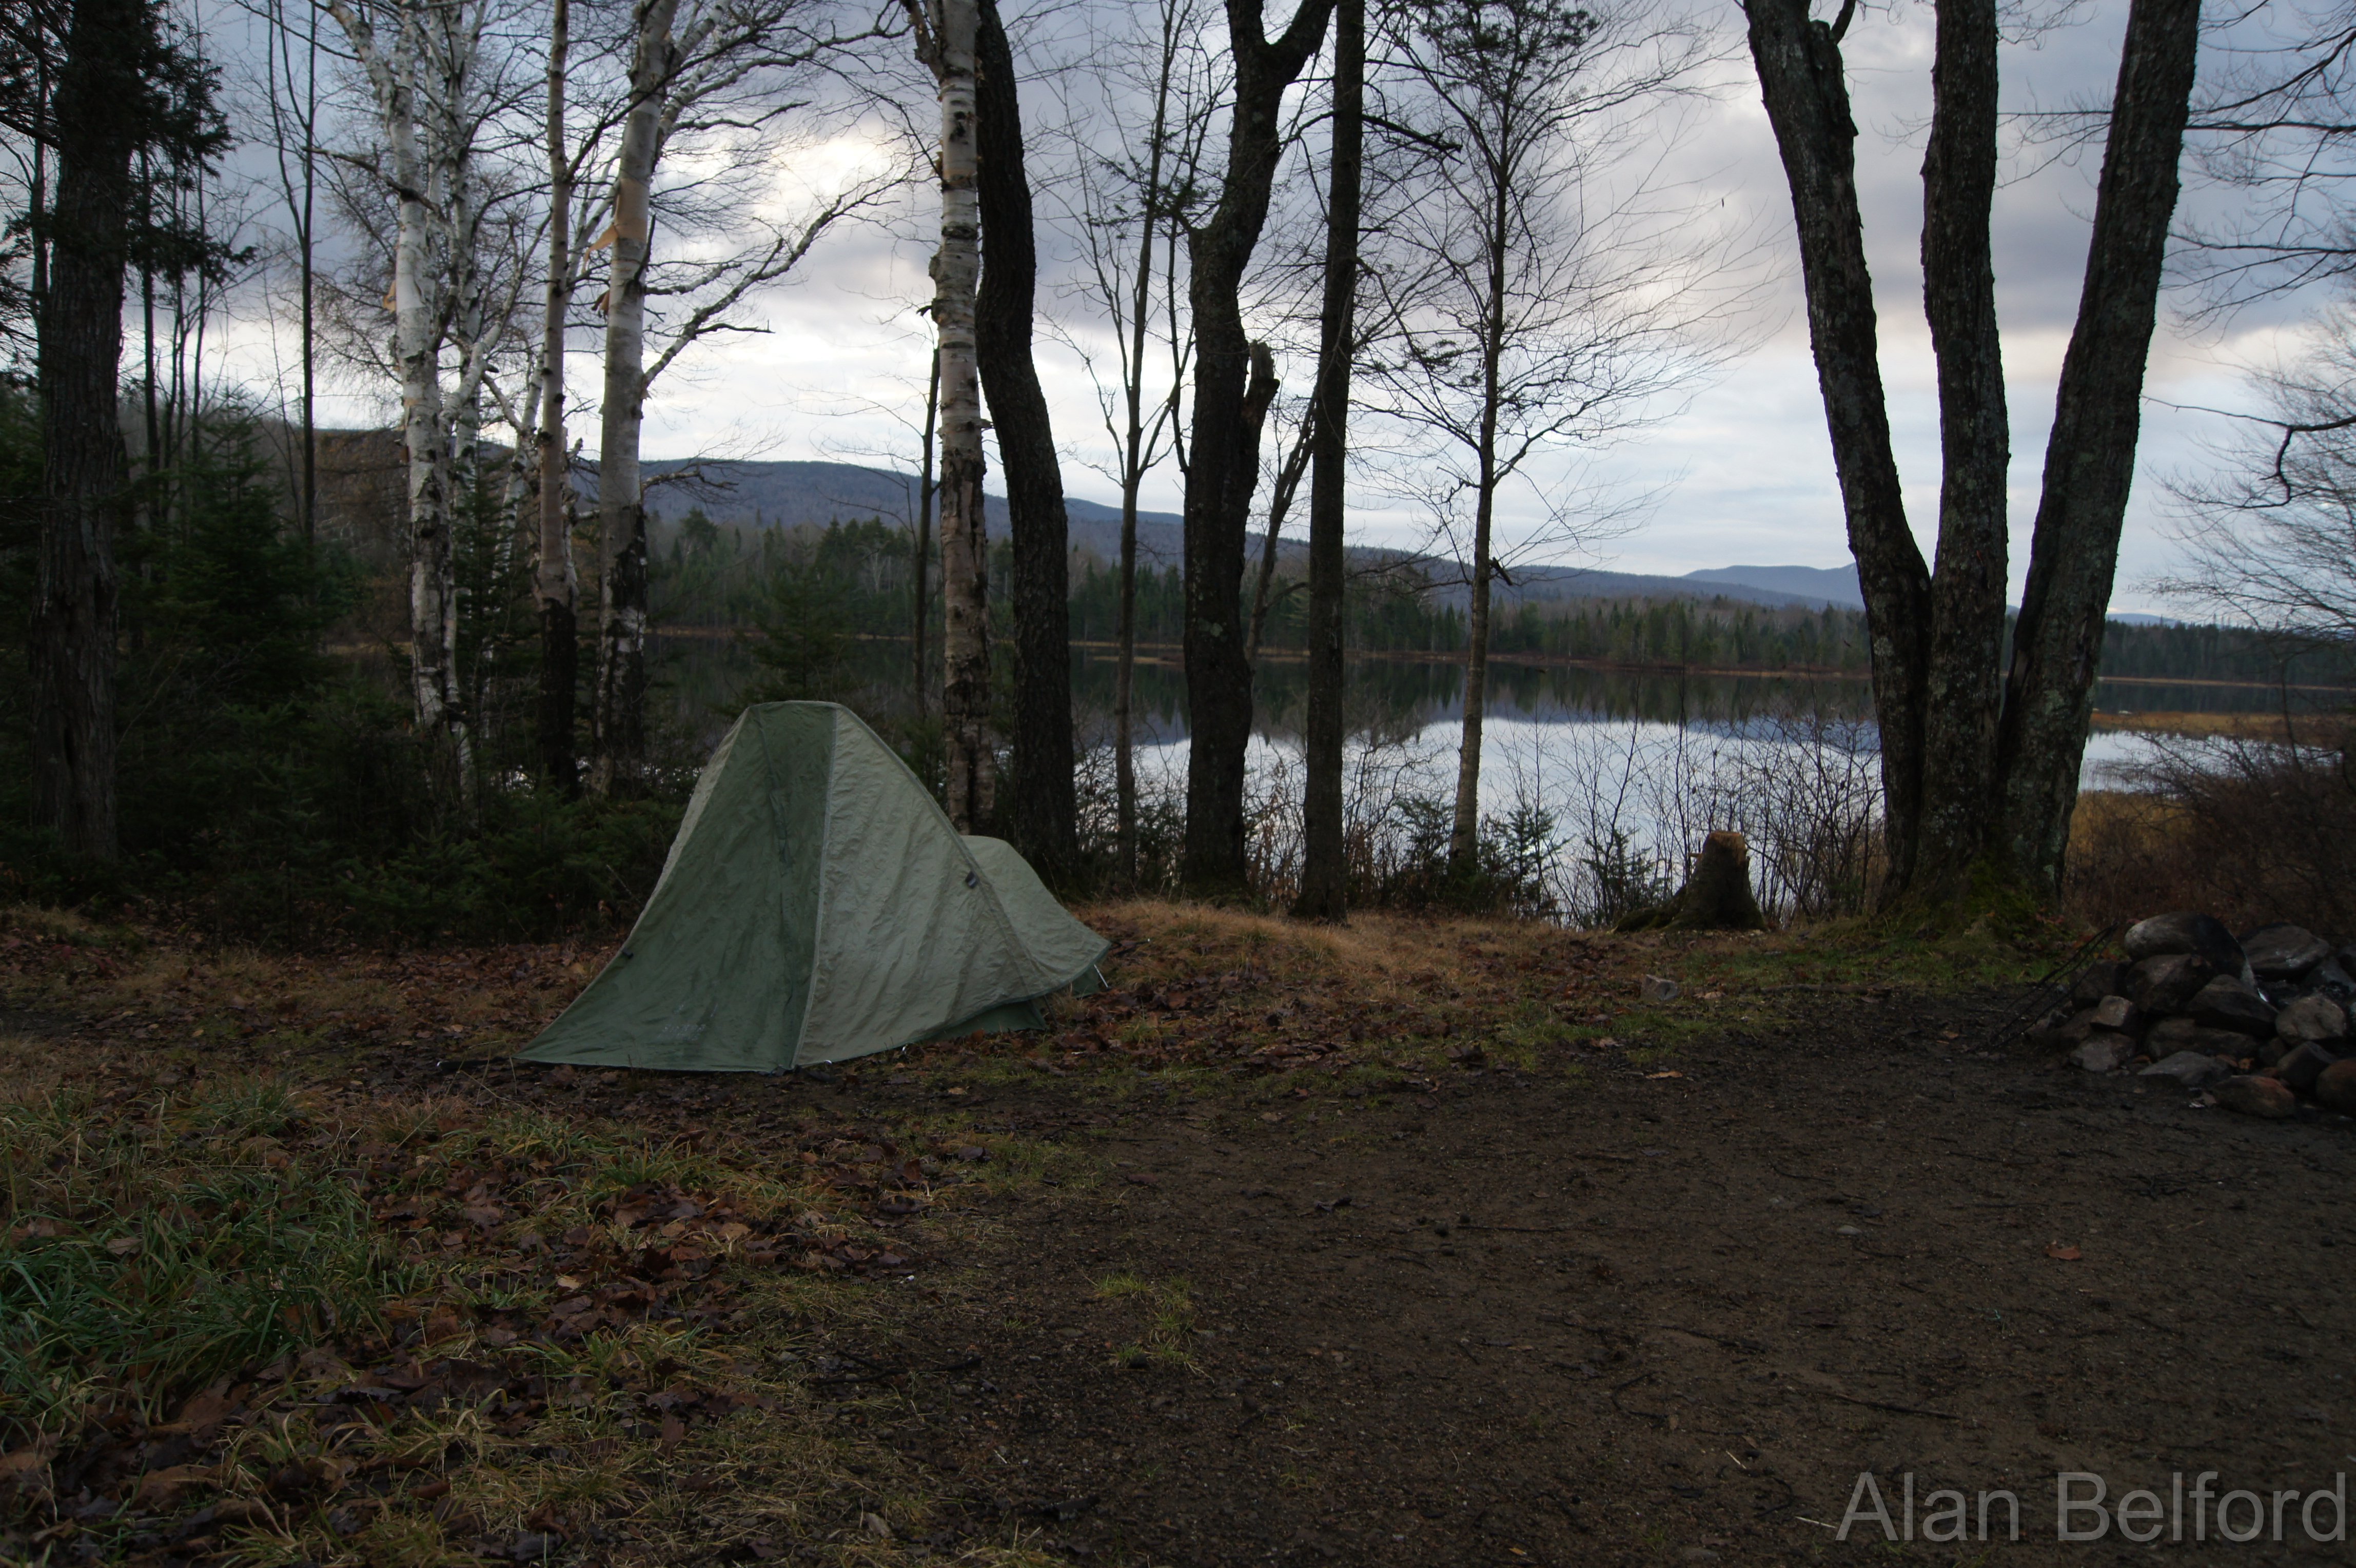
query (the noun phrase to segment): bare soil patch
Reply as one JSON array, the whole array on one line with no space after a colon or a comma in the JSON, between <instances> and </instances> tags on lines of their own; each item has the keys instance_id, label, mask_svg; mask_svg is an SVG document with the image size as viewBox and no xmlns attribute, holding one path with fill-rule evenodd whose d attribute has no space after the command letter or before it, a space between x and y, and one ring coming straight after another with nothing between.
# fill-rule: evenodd
<instances>
[{"instance_id":1,"label":"bare soil patch","mask_svg":"<svg viewBox=\"0 0 2356 1568\"><path fill-rule=\"evenodd\" d=\"M2219 1488L2328 1487L2352 1439L2348 1379L2351 1133L2347 1125L2250 1123L2166 1093L1964 1050L1990 1011L1964 1004L1846 1000L1796 1033L1697 1041L1664 1067L1562 1072L1456 1071L1426 1093L1305 1098L1280 1111L1213 1101L1142 1109L1096 1133L1114 1175L1099 1193L1004 1203L998 1243L931 1298L858 1340L862 1355L895 1365L980 1364L845 1407L845 1419L877 1427L976 1514L1033 1518L1046 1547L1086 1560L1209 1564L1282 1561L1379 1563L1783 1562L1827 1550L1859 1471L1914 1476L1919 1511L1935 1487L2016 1491L2023 1509L2021 1561L2104 1560L2132 1548L2058 1546L2051 1520L2057 1472L2104 1475L2113 1495L2214 1469ZM1196 1322L1184 1364L1138 1354L1140 1310L1095 1288L1118 1274L1186 1282ZM1982 1549L1915 1546L1922 1561L1969 1561Z\"/></svg>"}]
</instances>

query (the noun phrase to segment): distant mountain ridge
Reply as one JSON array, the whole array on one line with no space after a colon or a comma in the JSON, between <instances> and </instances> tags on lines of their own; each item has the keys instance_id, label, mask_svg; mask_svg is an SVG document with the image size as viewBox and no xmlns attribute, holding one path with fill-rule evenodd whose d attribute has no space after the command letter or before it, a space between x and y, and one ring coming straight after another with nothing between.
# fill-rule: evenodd
<instances>
[{"instance_id":1,"label":"distant mountain ridge","mask_svg":"<svg viewBox=\"0 0 2356 1568\"><path fill-rule=\"evenodd\" d=\"M1843 568L1819 568L1788 565L1738 565L1697 570L1684 575L1684 580L1719 585L1737 585L1781 593L1837 607L1862 610L1865 607L1857 568L1854 563Z\"/></svg>"},{"instance_id":2,"label":"distant mountain ridge","mask_svg":"<svg viewBox=\"0 0 2356 1568\"><path fill-rule=\"evenodd\" d=\"M915 521L916 478L851 463L755 460L691 463L664 460L645 462L649 514L674 524L699 505L714 521L743 526L805 527L875 518L905 528ZM1503 605L1588 598L1728 599L1771 607L1865 608L1855 563L1841 568L1748 564L1700 569L1676 576L1552 566L1519 568L1495 596ZM1066 503L1071 547L1109 563L1119 558L1119 508L1067 494ZM1140 561L1156 569L1180 565L1183 560L1183 517L1167 511L1141 511L1137 519ZM1462 601L1465 592L1456 563L1398 551L1367 549L1362 556L1427 561L1443 600ZM985 493L985 526L1001 538L1010 522L1004 497ZM1306 543L1289 537L1281 547L1284 560L1298 568ZM2122 612L2111 619L2136 624L2171 624L2167 618ZM1258 535L1252 535L1252 558L1258 559Z\"/></svg>"},{"instance_id":3,"label":"distant mountain ridge","mask_svg":"<svg viewBox=\"0 0 2356 1568\"><path fill-rule=\"evenodd\" d=\"M916 478L848 463L792 461L646 462L649 514L672 524L698 506L714 521L741 526L805 527L873 518L905 528L915 520ZM1839 574L1802 567L1735 567L1679 577L1538 565L1515 571L1513 583L1498 589L1503 603L1583 598L1729 598L1776 608L1790 606L1862 607L1852 588L1847 599L1813 585L1815 575L1837 579ZM1109 563L1119 558L1119 508L1067 494L1066 504L1071 546ZM1141 510L1137 522L1140 560L1158 569L1183 562L1183 518L1176 513ZM1451 561L1430 561L1443 599L1462 596L1462 584L1448 585L1460 570ZM985 493L985 525L1001 537L1009 524L1004 497ZM1287 563L1297 566L1305 545L1289 537L1281 548ZM1365 555L1416 560L1412 553L1368 549ZM1788 589L1776 579L1778 574L1798 574L1807 584ZM1252 535L1256 561L1259 536Z\"/></svg>"},{"instance_id":4,"label":"distant mountain ridge","mask_svg":"<svg viewBox=\"0 0 2356 1568\"><path fill-rule=\"evenodd\" d=\"M652 488L647 496L649 514L674 523L699 505L713 521L732 524L800 527L876 518L903 528L914 524L916 504L917 478L852 464L830 462L743 461L691 464L664 460L642 465ZM1066 504L1071 546L1112 562L1119 557L1120 509L1067 495ZM1183 518L1177 514L1141 510L1138 521L1139 555L1154 567L1179 564L1183 558ZM1009 525L1006 499L1001 495L985 493L985 525L1001 538Z\"/></svg>"}]
</instances>

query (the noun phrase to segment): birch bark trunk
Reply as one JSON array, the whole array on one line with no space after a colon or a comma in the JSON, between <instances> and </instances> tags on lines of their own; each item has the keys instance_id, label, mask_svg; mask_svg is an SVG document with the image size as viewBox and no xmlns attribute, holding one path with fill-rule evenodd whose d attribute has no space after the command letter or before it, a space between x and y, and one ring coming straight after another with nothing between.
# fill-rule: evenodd
<instances>
[{"instance_id":1,"label":"birch bark trunk","mask_svg":"<svg viewBox=\"0 0 2356 1568\"><path fill-rule=\"evenodd\" d=\"M600 631L594 710L594 750L588 787L598 795L635 791L644 768L645 642L648 624L647 550L640 452L645 390L646 264L650 247L652 173L659 154L665 94L675 65L673 29L678 0L639 0L630 78L630 99L618 152L613 206L611 260L605 303L606 325L599 476Z\"/></svg>"},{"instance_id":2,"label":"birch bark trunk","mask_svg":"<svg viewBox=\"0 0 2356 1568\"><path fill-rule=\"evenodd\" d=\"M540 606L541 653L537 746L543 786L565 797L578 790L574 713L578 671L577 583L571 545L571 518L565 422L566 324L571 305L573 260L571 253L573 180L565 124L566 73L569 64L570 0L553 0L545 127L550 180L550 233L541 349L541 407L537 442L535 588Z\"/></svg>"},{"instance_id":3,"label":"birch bark trunk","mask_svg":"<svg viewBox=\"0 0 2356 1568\"><path fill-rule=\"evenodd\" d=\"M943 712L947 744L948 814L959 832L978 832L992 819L995 801L994 760L988 733L990 675L982 418L975 333L980 231L976 108L977 0L938 0L934 48L942 128L940 245L933 263L940 363L941 470L939 516L945 608Z\"/></svg>"},{"instance_id":4,"label":"birch bark trunk","mask_svg":"<svg viewBox=\"0 0 2356 1568\"><path fill-rule=\"evenodd\" d=\"M367 16L345 0L329 0L329 10L343 29L369 81L387 144L397 205L391 302L394 316L394 350L402 404L408 524L412 696L419 734L435 743L437 769L455 790L457 757L465 751L464 721L453 685L453 575L447 442L438 365L444 328L427 252L431 174L421 131L418 80L424 44L416 10L402 6L391 48L386 51Z\"/></svg>"}]
</instances>

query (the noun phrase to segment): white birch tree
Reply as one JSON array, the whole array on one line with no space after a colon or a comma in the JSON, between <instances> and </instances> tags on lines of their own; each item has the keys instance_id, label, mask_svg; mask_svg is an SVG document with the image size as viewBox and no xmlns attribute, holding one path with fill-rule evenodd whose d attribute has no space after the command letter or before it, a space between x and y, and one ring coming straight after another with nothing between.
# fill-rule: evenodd
<instances>
[{"instance_id":1,"label":"white birch tree","mask_svg":"<svg viewBox=\"0 0 2356 1568\"><path fill-rule=\"evenodd\" d=\"M646 519L640 451L646 399L654 381L695 345L719 333L755 330L734 315L753 292L787 277L832 226L872 204L903 177L896 168L856 173L782 224L744 220L740 214L761 196L756 185L773 170L795 116L811 109L809 78L877 32L834 30L818 0L636 0L626 100L611 186L611 223L590 249L609 252L605 295L604 385L599 463L600 628L593 691L593 758L587 786L598 794L637 789L644 764L648 598ZM664 263L654 251L657 221L720 239L717 247ZM721 166L719 176L664 183L665 160L690 151ZM654 302L670 301L679 314L663 321Z\"/></svg>"},{"instance_id":2,"label":"white birch tree","mask_svg":"<svg viewBox=\"0 0 2356 1568\"><path fill-rule=\"evenodd\" d=\"M941 194L940 244L930 267L937 290L932 308L938 341L940 472L938 497L945 614L943 713L946 731L948 814L960 833L980 831L994 808L994 766L987 730L990 688L987 596L987 553L983 508L983 424L974 334L980 231L975 124L975 49L980 11L975 0L907 0L919 59L935 73L941 123L938 165Z\"/></svg>"}]
</instances>

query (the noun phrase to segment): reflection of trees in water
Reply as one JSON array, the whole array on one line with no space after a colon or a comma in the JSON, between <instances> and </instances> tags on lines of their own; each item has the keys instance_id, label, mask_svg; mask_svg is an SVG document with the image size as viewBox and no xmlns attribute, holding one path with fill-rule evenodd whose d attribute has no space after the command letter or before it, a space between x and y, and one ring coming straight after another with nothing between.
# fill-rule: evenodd
<instances>
[{"instance_id":1,"label":"reflection of trees in water","mask_svg":"<svg viewBox=\"0 0 2356 1568\"><path fill-rule=\"evenodd\" d=\"M2104 713L2274 713L2284 708L2286 694L2282 687L2259 684L2169 684L2097 680L2094 707ZM2297 713L2337 711L2348 703L2348 690L2343 686L2293 686L2287 693L2289 708Z\"/></svg>"},{"instance_id":2,"label":"reflection of trees in water","mask_svg":"<svg viewBox=\"0 0 2356 1568\"><path fill-rule=\"evenodd\" d=\"M1738 732L1772 716L1804 712L1854 718L1869 714L1869 691L1864 682L1801 677L1702 675L1491 663L1491 713L1501 719L1571 724L1633 720ZM1353 660L1350 671L1354 732L1364 734L1408 733L1457 718L1461 711L1462 669L1454 663L1367 657ZM1263 665L1256 688L1263 733L1285 736L1295 733L1306 666L1293 661L1270 661Z\"/></svg>"},{"instance_id":3,"label":"reflection of trees in water","mask_svg":"<svg viewBox=\"0 0 2356 1568\"><path fill-rule=\"evenodd\" d=\"M1500 718L1573 724L1634 720L1751 736L1796 714L1869 720L1871 693L1865 681L1782 675L1724 675L1537 666L1505 662L1490 666L1494 707ZM759 668L740 640L707 635L657 636L659 693L677 728L714 740L734 714ZM1380 737L1400 736L1457 717L1462 671L1452 662L1367 656L1352 660L1349 694L1353 734ZM2233 712L2269 710L2279 704L2279 693L2262 687L2103 683L2096 701L2103 711ZM1183 665L1175 649L1138 661L1134 698L1141 745L1175 741L1186 734ZM1265 658L1254 680L1258 731L1270 737L1290 739L1299 735L1307 665L1298 658ZM848 647L846 701L855 707L880 693L900 693L907 680L905 641L860 639ZM1109 653L1077 649L1072 653L1076 717L1083 737L1108 729L1116 661Z\"/></svg>"}]
</instances>

